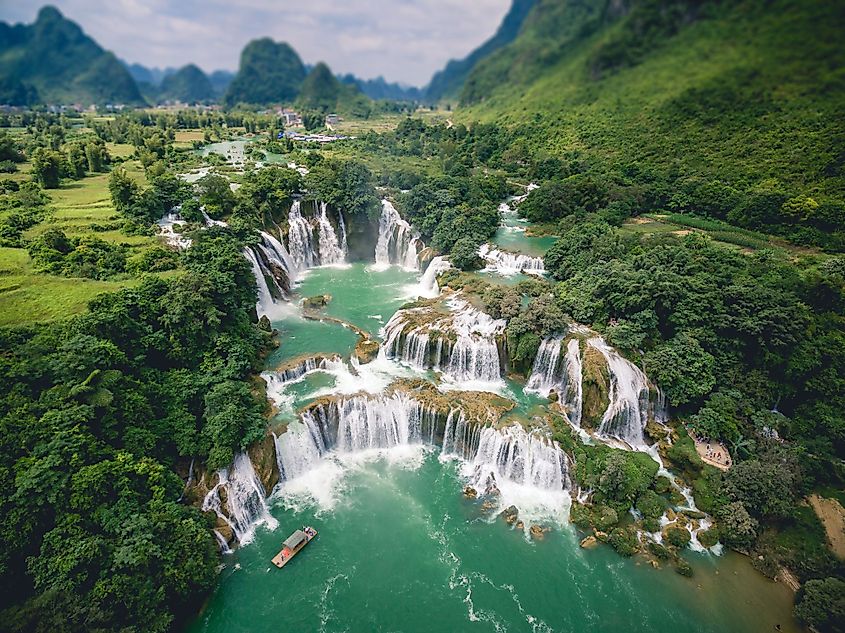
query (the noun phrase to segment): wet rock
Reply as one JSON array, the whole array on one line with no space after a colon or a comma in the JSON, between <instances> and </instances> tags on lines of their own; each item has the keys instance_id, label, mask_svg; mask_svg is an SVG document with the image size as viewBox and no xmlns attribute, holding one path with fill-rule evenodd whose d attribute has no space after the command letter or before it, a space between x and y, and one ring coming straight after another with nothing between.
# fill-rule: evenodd
<instances>
[{"instance_id":1,"label":"wet rock","mask_svg":"<svg viewBox=\"0 0 845 633\"><path fill-rule=\"evenodd\" d=\"M515 525L515 528L518 530L524 530L524 526L525 528L523 521L519 520L518 520Z\"/></svg>"},{"instance_id":2,"label":"wet rock","mask_svg":"<svg viewBox=\"0 0 845 633\"><path fill-rule=\"evenodd\" d=\"M259 478L266 493L269 494L278 482L280 477L275 450L275 439L269 430L262 440L254 443L248 448L248 455L258 478Z\"/></svg>"},{"instance_id":3,"label":"wet rock","mask_svg":"<svg viewBox=\"0 0 845 633\"><path fill-rule=\"evenodd\" d=\"M471 486L467 485L463 490L464 496L470 499L475 499L478 495L477 491Z\"/></svg>"},{"instance_id":4,"label":"wet rock","mask_svg":"<svg viewBox=\"0 0 845 633\"><path fill-rule=\"evenodd\" d=\"M354 354L360 364L366 364L371 362L377 358L380 347L379 343L370 339L361 339L356 345Z\"/></svg>"},{"instance_id":5,"label":"wet rock","mask_svg":"<svg viewBox=\"0 0 845 633\"><path fill-rule=\"evenodd\" d=\"M316 309L324 307L331 301L332 297L328 294L324 294L305 298L303 301L303 307L307 309Z\"/></svg>"},{"instance_id":6,"label":"wet rock","mask_svg":"<svg viewBox=\"0 0 845 633\"><path fill-rule=\"evenodd\" d=\"M512 505L502 511L501 515L508 524L512 525L516 523L518 516L518 509Z\"/></svg>"},{"instance_id":7,"label":"wet rock","mask_svg":"<svg viewBox=\"0 0 845 633\"><path fill-rule=\"evenodd\" d=\"M594 536L591 535L584 538L580 543L580 547L586 549L596 547L598 544L598 539Z\"/></svg>"},{"instance_id":8,"label":"wet rock","mask_svg":"<svg viewBox=\"0 0 845 633\"><path fill-rule=\"evenodd\" d=\"M529 532L533 539L542 539L547 529L535 524L536 525L531 525Z\"/></svg>"},{"instance_id":9,"label":"wet rock","mask_svg":"<svg viewBox=\"0 0 845 633\"><path fill-rule=\"evenodd\" d=\"M558 402L559 398L558 394L555 390L551 390L548 397L549 401L553 403Z\"/></svg>"},{"instance_id":10,"label":"wet rock","mask_svg":"<svg viewBox=\"0 0 845 633\"><path fill-rule=\"evenodd\" d=\"M219 519L218 523L215 528L215 529L221 536L227 544L231 544L234 540L234 533L232 527L227 524L221 519Z\"/></svg>"},{"instance_id":11,"label":"wet rock","mask_svg":"<svg viewBox=\"0 0 845 633\"><path fill-rule=\"evenodd\" d=\"M269 319L266 315L262 315L259 320L258 325L259 329L265 332L272 332L272 325Z\"/></svg>"},{"instance_id":12,"label":"wet rock","mask_svg":"<svg viewBox=\"0 0 845 633\"><path fill-rule=\"evenodd\" d=\"M487 500L482 503L481 508L482 510L487 511L494 510L497 506L496 502L489 500Z\"/></svg>"},{"instance_id":13,"label":"wet rock","mask_svg":"<svg viewBox=\"0 0 845 633\"><path fill-rule=\"evenodd\" d=\"M666 509L666 515L669 520L670 521L674 521L677 519L677 515L675 511L671 508Z\"/></svg>"}]
</instances>

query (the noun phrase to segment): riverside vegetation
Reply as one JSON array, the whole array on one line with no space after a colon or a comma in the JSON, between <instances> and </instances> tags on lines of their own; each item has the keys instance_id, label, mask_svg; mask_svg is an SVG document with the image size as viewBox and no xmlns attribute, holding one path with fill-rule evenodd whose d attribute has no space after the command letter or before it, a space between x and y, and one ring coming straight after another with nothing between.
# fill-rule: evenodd
<instances>
[{"instance_id":1,"label":"riverside vegetation","mask_svg":"<svg viewBox=\"0 0 845 633\"><path fill-rule=\"evenodd\" d=\"M293 282L260 256L271 238L303 226L298 204L325 204L337 261L371 258L386 195L434 255L448 257L454 269L439 274L435 283L502 323L496 335L511 379L531 380L536 362L556 340L558 355L573 340L584 365L578 425L560 386L542 398L541 421L567 458L567 475L586 496L569 513L575 527L624 556L639 555L691 574L684 552L693 532L703 548L721 544L749 555L753 566L772 578L786 570L800 581L794 615L821 631L841 631L845 615L845 569L826 544L823 525L804 499L814 492L843 501L845 435L845 271L841 158L841 47L825 46L843 18L837 3L641 2L622 13L603 3L519 3L521 29L472 64L461 92L462 108L448 122L409 116L388 132L369 132L322 149L279 139L276 118L237 108L221 113L131 111L115 117L79 117L27 111L0 116L2 276L0 348L2 444L2 582L5 626L18 631L130 630L163 631L184 628L213 589L217 578L219 518L198 503L193 488L267 438L269 410L265 382L256 378L274 345L296 345L255 309L266 285L272 302L290 299ZM587 326L659 387L672 412L665 425L653 415L643 430L653 453L582 441L580 431L599 433L612 379L598 347L567 333L573 321ZM499 230L501 201L516 195L530 231L557 236L542 262L547 275L506 285L482 273L480 250ZM725 473L700 460L687 430L729 446L735 464ZM199 149L237 134L250 134L243 171ZM317 112L340 94L322 70L303 89ZM189 249L176 249L161 240L155 223L179 206L178 232L192 241ZM402 388L437 411L464 405L410 382ZM402 306L408 314L450 315L438 297ZM714 47L751 23L760 26L734 51ZM803 92L793 81L801 58L816 65ZM701 74L676 72L690 61L684 50L712 52L695 63ZM655 459L690 487L693 510ZM340 419L342 406L329 400L308 406ZM415 360L426 369L435 366L428 340ZM194 184L180 177L203 168ZM684 523L661 525L670 512ZM769 93L781 84L780 107ZM513 82L496 80L507 66ZM662 532L661 543L639 536ZM283 165L306 166L306 176Z\"/></svg>"}]
</instances>

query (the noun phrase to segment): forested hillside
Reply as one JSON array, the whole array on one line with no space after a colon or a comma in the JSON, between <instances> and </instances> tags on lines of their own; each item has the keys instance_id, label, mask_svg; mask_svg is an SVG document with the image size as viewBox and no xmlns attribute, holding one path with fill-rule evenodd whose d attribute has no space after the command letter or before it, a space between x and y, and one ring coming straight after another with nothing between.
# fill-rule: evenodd
<instances>
[{"instance_id":1,"label":"forested hillside","mask_svg":"<svg viewBox=\"0 0 845 633\"><path fill-rule=\"evenodd\" d=\"M520 163L528 156L546 153L561 161L553 176L561 180L589 172L605 182L634 187L636 196L623 202L628 214L666 208L725 220L740 226L777 233L793 241L838 250L845 246L845 180L843 174L845 127L845 83L841 35L845 30L845 11L841 2L736 0L695 2L688 0L641 0L629 2L546 0L532 8L516 41L478 63L463 86L461 121L494 120L511 128L522 140L510 149L510 158Z\"/></svg>"},{"instance_id":2,"label":"forested hillside","mask_svg":"<svg viewBox=\"0 0 845 633\"><path fill-rule=\"evenodd\" d=\"M0 96L0 102L22 105L39 101L49 103L67 103L71 102L141 104L143 100L133 79L122 63L111 53L104 50L76 24L64 18L56 8L47 6L41 9L34 24L12 26L0 21L0 76L3 86Z\"/></svg>"},{"instance_id":3,"label":"forested hillside","mask_svg":"<svg viewBox=\"0 0 845 633\"><path fill-rule=\"evenodd\" d=\"M494 35L466 57L459 60L450 60L444 69L435 73L425 91L426 98L431 101L435 101L445 98L454 98L459 95L464 82L469 74L480 61L514 40L525 18L535 4L535 0L514 0L512 6Z\"/></svg>"}]
</instances>

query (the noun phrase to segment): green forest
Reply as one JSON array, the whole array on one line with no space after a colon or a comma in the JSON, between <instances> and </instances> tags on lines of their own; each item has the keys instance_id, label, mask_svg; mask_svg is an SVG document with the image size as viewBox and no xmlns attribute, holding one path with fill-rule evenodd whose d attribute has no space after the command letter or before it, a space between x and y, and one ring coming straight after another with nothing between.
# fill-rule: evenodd
<instances>
[{"instance_id":1,"label":"green forest","mask_svg":"<svg viewBox=\"0 0 845 633\"><path fill-rule=\"evenodd\" d=\"M325 203L348 225L350 254L373 247L384 200L389 198L433 256L447 257L453 267L437 280L506 325L502 337L511 380L527 380L543 342L575 323L586 325L649 376L671 406L671 420L644 428L670 469L688 483L698 511L714 520L697 538L746 554L754 568L769 578L794 577L796 621L822 632L845 631L845 564L827 544L825 526L807 500L818 496L845 505L845 172L845 6L829 0L636 0L629 2L517 1L496 36L463 62L451 62L429 87L430 104L374 102L321 63L306 68L294 48L267 38L248 43L219 109L52 112L35 99L100 98L91 76L107 74L115 96L141 107L141 95L122 65L53 9L41 10L39 32L0 24L0 98L13 106L0 113L0 420L0 577L4 631L180 631L188 626L215 590L221 559L213 517L189 493L195 471L212 474L267 437L273 412L261 374L266 357L291 342L255 307L263 274L243 256L275 227L291 230L293 201ZM591 503L573 504L570 519L581 535L595 535L624 558L644 553L687 576L694 572L681 554L691 535L678 527L642 552L637 531L657 532L672 501L671 483L649 454L582 440L563 415L545 409L554 440L571 457L573 482L592 493ZM502 285L479 273L486 265L478 250L500 230L502 202L511 198L528 235L555 240L543 257L545 275ZM272 103L299 108L309 129L324 129L325 115L339 110L357 126L349 137L325 144L288 138ZM54 57L39 50L49 29L57 29L74 49L68 83L46 84L40 69ZM176 99L213 101L218 93L196 65L171 76L161 89ZM693 436L726 445L734 462L724 471L701 460ZM161 219L174 211L191 248L176 248L164 238ZM243 140L246 154L238 166L212 150L216 144ZM587 387L607 390L607 379L585 365ZM603 411L584 411L585 428L598 427Z\"/></svg>"}]
</instances>

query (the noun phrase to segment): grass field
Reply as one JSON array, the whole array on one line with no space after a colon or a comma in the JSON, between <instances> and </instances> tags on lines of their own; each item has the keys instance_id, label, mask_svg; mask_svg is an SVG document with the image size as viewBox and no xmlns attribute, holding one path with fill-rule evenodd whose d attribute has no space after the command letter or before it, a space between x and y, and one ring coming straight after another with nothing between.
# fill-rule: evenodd
<instances>
[{"instance_id":1,"label":"grass field","mask_svg":"<svg viewBox=\"0 0 845 633\"><path fill-rule=\"evenodd\" d=\"M84 312L89 301L100 293L112 291L137 284L140 280L136 278L119 281L98 281L86 279L74 279L36 273L33 269L31 260L24 249L0 248L0 326L50 321L69 317Z\"/></svg>"},{"instance_id":2,"label":"grass field","mask_svg":"<svg viewBox=\"0 0 845 633\"><path fill-rule=\"evenodd\" d=\"M0 248L0 326L49 321L69 317L85 311L88 302L98 294L136 285L141 281L137 278L108 281L60 277L36 272L26 249L21 248ZM77 181L64 181L59 189L47 191L52 199L51 214L44 222L29 229L24 238L31 239L48 228L59 228L69 236L94 236L106 241L127 246L131 258L158 244L158 238L151 236L127 236L117 228L105 231L94 231L94 225L105 225L119 222L119 218L111 202L108 190L108 174L96 174ZM146 181L138 161L128 161L124 164L128 172L142 185ZM127 155L126 150L129 146L114 146L109 148L113 155Z\"/></svg>"}]
</instances>

